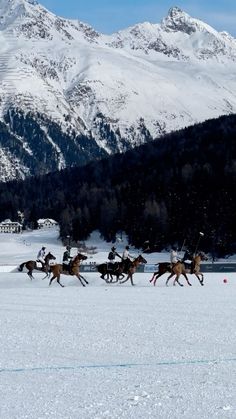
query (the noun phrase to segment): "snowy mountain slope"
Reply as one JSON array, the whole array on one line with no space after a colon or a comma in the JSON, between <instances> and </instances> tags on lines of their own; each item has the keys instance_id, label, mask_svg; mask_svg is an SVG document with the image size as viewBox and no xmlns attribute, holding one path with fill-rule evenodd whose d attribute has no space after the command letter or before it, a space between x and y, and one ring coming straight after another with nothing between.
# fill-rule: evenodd
<instances>
[{"instance_id":1,"label":"snowy mountain slope","mask_svg":"<svg viewBox=\"0 0 236 419\"><path fill-rule=\"evenodd\" d=\"M21 153L10 144L3 143L0 130L0 152L8 162L1 175L1 179L20 177L30 174L41 173L81 163L146 142L163 134L203 120L236 111L236 83L235 79L236 61L236 40L225 32L219 33L205 23L191 17L178 8L172 8L160 24L143 23L111 35L99 34L89 26L78 21L57 17L33 0L0 0L0 118L6 130L19 148L24 144L24 168L17 174L7 174L12 160L21 159ZM38 153L33 165L31 158Z\"/></svg>"}]
</instances>

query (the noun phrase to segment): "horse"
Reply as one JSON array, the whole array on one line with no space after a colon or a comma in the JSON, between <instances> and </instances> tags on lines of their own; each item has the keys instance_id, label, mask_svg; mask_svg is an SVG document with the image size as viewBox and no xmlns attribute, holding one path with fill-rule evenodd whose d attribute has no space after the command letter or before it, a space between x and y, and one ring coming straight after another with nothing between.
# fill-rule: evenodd
<instances>
[{"instance_id":1,"label":"horse","mask_svg":"<svg viewBox=\"0 0 236 419\"><path fill-rule=\"evenodd\" d=\"M128 281L129 278L131 282L132 287L134 285L133 280L133 275L136 271L137 268L139 264L144 263L142 264L146 264L148 262L142 257L144 256L140 255L138 257L133 260L125 273L127 273L127 276L125 280L121 281L120 280L120 284L122 284Z\"/></svg>"},{"instance_id":2,"label":"horse","mask_svg":"<svg viewBox=\"0 0 236 419\"><path fill-rule=\"evenodd\" d=\"M166 285L168 285L169 279L175 275L176 275L173 285L174 283L174 286L176 281L180 286L184 286L179 282L179 278L181 274L186 278L187 284L191 286L191 285L186 274L195 274L199 281L202 286L204 285L203 280L204 280L204 276L203 275L200 271L200 267L201 261L206 260L208 259L204 253L203 252L199 252L198 254L193 257L190 269L186 268L184 263L180 261L173 265L173 267L170 263L166 262L160 263L159 262L158 271L155 272L150 280L150 284L153 280L154 287L155 286L157 279L164 274L168 272L170 273L170 274L166 281Z\"/></svg>"},{"instance_id":3,"label":"horse","mask_svg":"<svg viewBox=\"0 0 236 419\"><path fill-rule=\"evenodd\" d=\"M103 275L99 276L108 283L117 282L118 282L120 275L122 278L123 279L125 275L123 274L124 268L124 262L116 262L113 264L109 263L104 263L97 266L97 271ZM113 281L113 276L116 276L116 281ZM105 278L105 275L107 275L107 278ZM110 276L110 280L109 282L109 278Z\"/></svg>"},{"instance_id":4,"label":"horse","mask_svg":"<svg viewBox=\"0 0 236 419\"><path fill-rule=\"evenodd\" d=\"M84 281L88 285L88 281L79 273L79 268L81 260L86 260L87 256L78 253L71 263L70 269L69 271L65 271L62 264L58 264L50 266L50 271L53 275L50 280L49 285L50 286L53 280L56 279L58 283L61 287L65 286L60 282L60 278L61 274L75 276L78 278L82 285L82 287L86 285L82 282Z\"/></svg>"},{"instance_id":5,"label":"horse","mask_svg":"<svg viewBox=\"0 0 236 419\"><path fill-rule=\"evenodd\" d=\"M27 273L31 280L34 279L33 274L33 270L36 270L47 273L46 274L46 276L44 278L49 275L49 269L50 267L49 262L50 260L54 260L57 258L49 252L45 257L45 263L41 266L43 267L37 267L37 263L36 261L30 260L21 264L18 268L19 271L22 272L24 267L25 266L28 271Z\"/></svg>"},{"instance_id":6,"label":"horse","mask_svg":"<svg viewBox=\"0 0 236 419\"><path fill-rule=\"evenodd\" d=\"M184 264L178 264L173 267L173 273L168 277L166 281L166 285L168 285L168 282L171 277L175 274L176 274L176 276L173 283L174 286L176 281L180 286L184 286L183 285L179 283L179 277L181 274L185 277L188 284L189 285L191 285L188 280L186 273L194 274L197 278L198 279L201 286L203 286L204 276L202 272L200 272L200 265L203 260L208 260L207 256L202 252L199 252L197 255L193 256L193 257L190 269L186 269Z\"/></svg>"}]
</instances>

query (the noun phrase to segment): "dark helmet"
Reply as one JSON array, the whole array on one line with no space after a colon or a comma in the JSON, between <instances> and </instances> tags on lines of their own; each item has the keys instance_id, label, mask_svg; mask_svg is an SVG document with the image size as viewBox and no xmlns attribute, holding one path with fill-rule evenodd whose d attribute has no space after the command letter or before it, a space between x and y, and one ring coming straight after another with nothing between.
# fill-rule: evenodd
<instances>
[{"instance_id":1,"label":"dark helmet","mask_svg":"<svg viewBox=\"0 0 236 419\"><path fill-rule=\"evenodd\" d=\"M71 247L70 246L66 246L66 250L71 250Z\"/></svg>"},{"instance_id":2,"label":"dark helmet","mask_svg":"<svg viewBox=\"0 0 236 419\"><path fill-rule=\"evenodd\" d=\"M126 246L126 248L128 251L130 247L128 246Z\"/></svg>"},{"instance_id":3,"label":"dark helmet","mask_svg":"<svg viewBox=\"0 0 236 419\"><path fill-rule=\"evenodd\" d=\"M177 247L175 245L174 247L173 245L172 250L177 251Z\"/></svg>"},{"instance_id":4,"label":"dark helmet","mask_svg":"<svg viewBox=\"0 0 236 419\"><path fill-rule=\"evenodd\" d=\"M116 249L114 246L110 249L113 251L117 250Z\"/></svg>"},{"instance_id":5,"label":"dark helmet","mask_svg":"<svg viewBox=\"0 0 236 419\"><path fill-rule=\"evenodd\" d=\"M42 247L42 250L45 250L46 248L47 247Z\"/></svg>"}]
</instances>

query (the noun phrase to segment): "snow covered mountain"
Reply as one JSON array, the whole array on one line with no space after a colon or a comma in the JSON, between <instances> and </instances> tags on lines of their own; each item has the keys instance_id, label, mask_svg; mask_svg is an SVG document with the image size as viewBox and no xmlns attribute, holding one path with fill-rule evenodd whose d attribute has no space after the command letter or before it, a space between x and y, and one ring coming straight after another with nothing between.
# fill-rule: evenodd
<instances>
[{"instance_id":1,"label":"snow covered mountain","mask_svg":"<svg viewBox=\"0 0 236 419\"><path fill-rule=\"evenodd\" d=\"M111 35L100 34L88 25L76 20L67 20L56 16L33 0L0 0L0 180L6 180L45 172L83 163L116 152L123 152L129 148L151 140L165 133L220 115L236 112L236 40L226 32L218 32L208 25L191 17L177 7L172 8L160 24L143 23Z\"/></svg>"}]
</instances>

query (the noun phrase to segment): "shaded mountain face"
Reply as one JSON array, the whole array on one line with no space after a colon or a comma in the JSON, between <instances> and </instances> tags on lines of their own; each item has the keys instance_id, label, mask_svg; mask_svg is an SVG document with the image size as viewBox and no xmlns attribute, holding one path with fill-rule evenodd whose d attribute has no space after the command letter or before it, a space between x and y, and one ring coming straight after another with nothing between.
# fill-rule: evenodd
<instances>
[{"instance_id":1,"label":"shaded mountain face","mask_svg":"<svg viewBox=\"0 0 236 419\"><path fill-rule=\"evenodd\" d=\"M79 21L63 19L51 13L34 0L0 0L0 180L6 180L46 172L84 163L117 152L122 152L158 137L165 133L217 116L236 112L236 83L234 75L236 68L236 40L225 32L219 33L208 25L191 17L177 7L172 8L160 24L142 23L108 36L97 32L90 26Z\"/></svg>"}]
</instances>

